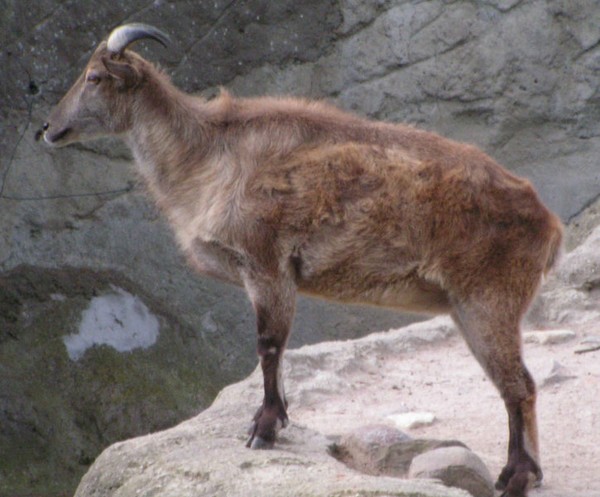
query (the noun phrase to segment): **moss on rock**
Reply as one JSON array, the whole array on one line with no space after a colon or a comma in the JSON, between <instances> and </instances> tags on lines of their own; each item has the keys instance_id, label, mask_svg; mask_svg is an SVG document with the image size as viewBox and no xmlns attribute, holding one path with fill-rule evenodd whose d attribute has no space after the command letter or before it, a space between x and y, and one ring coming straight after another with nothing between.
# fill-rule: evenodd
<instances>
[{"instance_id":1,"label":"moss on rock","mask_svg":"<svg viewBox=\"0 0 600 497\"><path fill-rule=\"evenodd\" d=\"M23 266L0 276L0 364L2 379L0 386L0 495L26 495L55 496L72 492L84 472L102 449L115 441L167 428L195 414L208 405L223 384L212 362L213 353L200 337L132 282L115 273L80 269L45 269ZM107 345L93 345L77 361L70 359L63 339L70 334L76 333L84 311L94 297L110 292L120 288L139 298L158 319L160 331L156 342L150 347L121 352Z\"/></svg>"}]
</instances>

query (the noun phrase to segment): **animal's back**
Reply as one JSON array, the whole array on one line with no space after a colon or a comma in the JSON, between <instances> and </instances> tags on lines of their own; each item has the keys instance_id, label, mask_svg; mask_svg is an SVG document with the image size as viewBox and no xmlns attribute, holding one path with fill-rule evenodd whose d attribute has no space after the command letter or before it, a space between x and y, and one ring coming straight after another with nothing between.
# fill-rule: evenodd
<instances>
[{"instance_id":1,"label":"animal's back","mask_svg":"<svg viewBox=\"0 0 600 497\"><path fill-rule=\"evenodd\" d=\"M390 145L390 128L386 127L384 142L351 140L329 143L299 149L284 162L276 161L261 167L253 183L263 200L263 221L277 226L282 252L291 254L299 289L305 292L339 300L392 306L419 311L444 312L448 310L448 292L472 291L486 280L485 272L505 273L507 265L533 264L548 244L548 230L561 225L539 200L530 183L509 173L476 148L456 143L433 135L424 137L449 150L449 154L437 159L419 157L419 142L411 149Z\"/></svg>"}]
</instances>

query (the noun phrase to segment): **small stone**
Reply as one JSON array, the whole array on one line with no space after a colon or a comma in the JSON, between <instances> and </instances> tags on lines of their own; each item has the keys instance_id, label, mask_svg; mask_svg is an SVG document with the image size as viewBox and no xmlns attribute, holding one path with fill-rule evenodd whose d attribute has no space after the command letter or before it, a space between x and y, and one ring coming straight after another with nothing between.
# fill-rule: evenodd
<instances>
[{"instance_id":1,"label":"small stone","mask_svg":"<svg viewBox=\"0 0 600 497\"><path fill-rule=\"evenodd\" d=\"M365 446L384 446L403 441L410 440L410 436L403 432L387 425L379 424L362 426L351 435L356 441Z\"/></svg>"},{"instance_id":2,"label":"small stone","mask_svg":"<svg viewBox=\"0 0 600 497\"><path fill-rule=\"evenodd\" d=\"M415 456L442 447L458 446L465 447L462 442L455 440L413 439L408 435L398 429L385 425L378 425L363 426L352 432L341 437L338 443L329 446L330 454L348 466L363 473L373 475L384 475L398 477L406 477L411 462Z\"/></svg>"},{"instance_id":3,"label":"small stone","mask_svg":"<svg viewBox=\"0 0 600 497\"><path fill-rule=\"evenodd\" d=\"M412 439L410 436L399 430L386 425L377 424L373 425L362 426L350 433L343 436L338 443L330 447L330 451L333 456L350 467L364 473L376 475L381 473L381 462L387 458L387 452L390 446Z\"/></svg>"},{"instance_id":4,"label":"small stone","mask_svg":"<svg viewBox=\"0 0 600 497\"><path fill-rule=\"evenodd\" d=\"M554 345L564 343L575 338L576 334L572 330L564 329L558 329L554 330L542 330L523 333L523 339L525 343L531 343L543 345Z\"/></svg>"},{"instance_id":5,"label":"small stone","mask_svg":"<svg viewBox=\"0 0 600 497\"><path fill-rule=\"evenodd\" d=\"M541 385L543 387L563 382L569 379L577 378L570 370L562 365L558 362L554 361L551 369L547 376L542 380Z\"/></svg>"},{"instance_id":6,"label":"small stone","mask_svg":"<svg viewBox=\"0 0 600 497\"><path fill-rule=\"evenodd\" d=\"M589 336L580 341L580 347L574 351L576 354L580 354L600 350L600 336Z\"/></svg>"},{"instance_id":7,"label":"small stone","mask_svg":"<svg viewBox=\"0 0 600 497\"><path fill-rule=\"evenodd\" d=\"M588 336L581 340L580 344L583 345L589 345L593 346L596 345L600 345L600 336Z\"/></svg>"},{"instance_id":8,"label":"small stone","mask_svg":"<svg viewBox=\"0 0 600 497\"><path fill-rule=\"evenodd\" d=\"M434 413L424 412L409 412L407 413L395 414L387 416L387 419L393 421L396 426L401 429L409 429L433 424L436 419Z\"/></svg>"},{"instance_id":9,"label":"small stone","mask_svg":"<svg viewBox=\"0 0 600 497\"><path fill-rule=\"evenodd\" d=\"M475 497L494 497L493 481L489 471L481 459L471 451L462 447L446 447L436 449L422 454L414 458L409 469L409 478L432 478L441 480L446 486L457 487L465 490Z\"/></svg>"}]
</instances>

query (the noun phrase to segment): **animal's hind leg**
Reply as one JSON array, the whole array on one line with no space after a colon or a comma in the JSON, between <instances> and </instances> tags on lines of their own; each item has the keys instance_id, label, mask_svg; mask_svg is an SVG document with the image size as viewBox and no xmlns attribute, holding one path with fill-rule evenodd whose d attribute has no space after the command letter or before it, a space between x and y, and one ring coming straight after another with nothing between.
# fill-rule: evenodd
<instances>
[{"instance_id":1,"label":"animal's hind leg","mask_svg":"<svg viewBox=\"0 0 600 497\"><path fill-rule=\"evenodd\" d=\"M454 304L453 317L460 329L470 349L499 391L505 403L509 422L508 460L496 483L496 488L504 491L502 497L524 497L529 487L541 483L542 473L540 466L535 405L536 399L536 391L534 382L522 359L520 329L519 330L520 312L511 315L510 306L500 310L497 305L488 305L478 302Z\"/></svg>"}]
</instances>

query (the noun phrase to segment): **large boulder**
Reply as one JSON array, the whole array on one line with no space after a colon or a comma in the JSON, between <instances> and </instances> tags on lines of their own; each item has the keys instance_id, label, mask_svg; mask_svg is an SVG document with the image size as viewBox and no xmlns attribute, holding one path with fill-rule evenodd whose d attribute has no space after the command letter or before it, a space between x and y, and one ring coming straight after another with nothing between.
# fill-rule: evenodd
<instances>
[{"instance_id":1,"label":"large boulder","mask_svg":"<svg viewBox=\"0 0 600 497\"><path fill-rule=\"evenodd\" d=\"M103 452L82 480L74 497L132 497L140 495L159 497L248 497L340 497L344 495L377 496L468 497L468 493L425 480L408 480L389 476L393 461L400 463L405 473L412 458L427 448L425 441L419 441L420 451L411 443L411 456L397 451L389 458L387 472L356 471L339 459L341 448L355 449L335 435L297 423L292 413L292 424L281 432L275 450L253 451L245 448L250 410L261 402L262 371L258 368L245 380L225 388L209 408L194 418L166 431L115 444ZM394 354L410 353L434 343L442 343L454 334L447 322L439 319L401 330L377 334L358 341L332 342L305 347L286 354L285 367L289 405L313 409L322 404L322 414L326 418L328 408L324 405L323 398L339 389L351 389L350 379L375 370L378 362ZM399 442L404 439L385 429L381 438L371 430L371 443L375 437L383 444ZM339 433L341 426L332 418L330 428ZM441 446L438 441L429 446Z\"/></svg>"}]
</instances>

